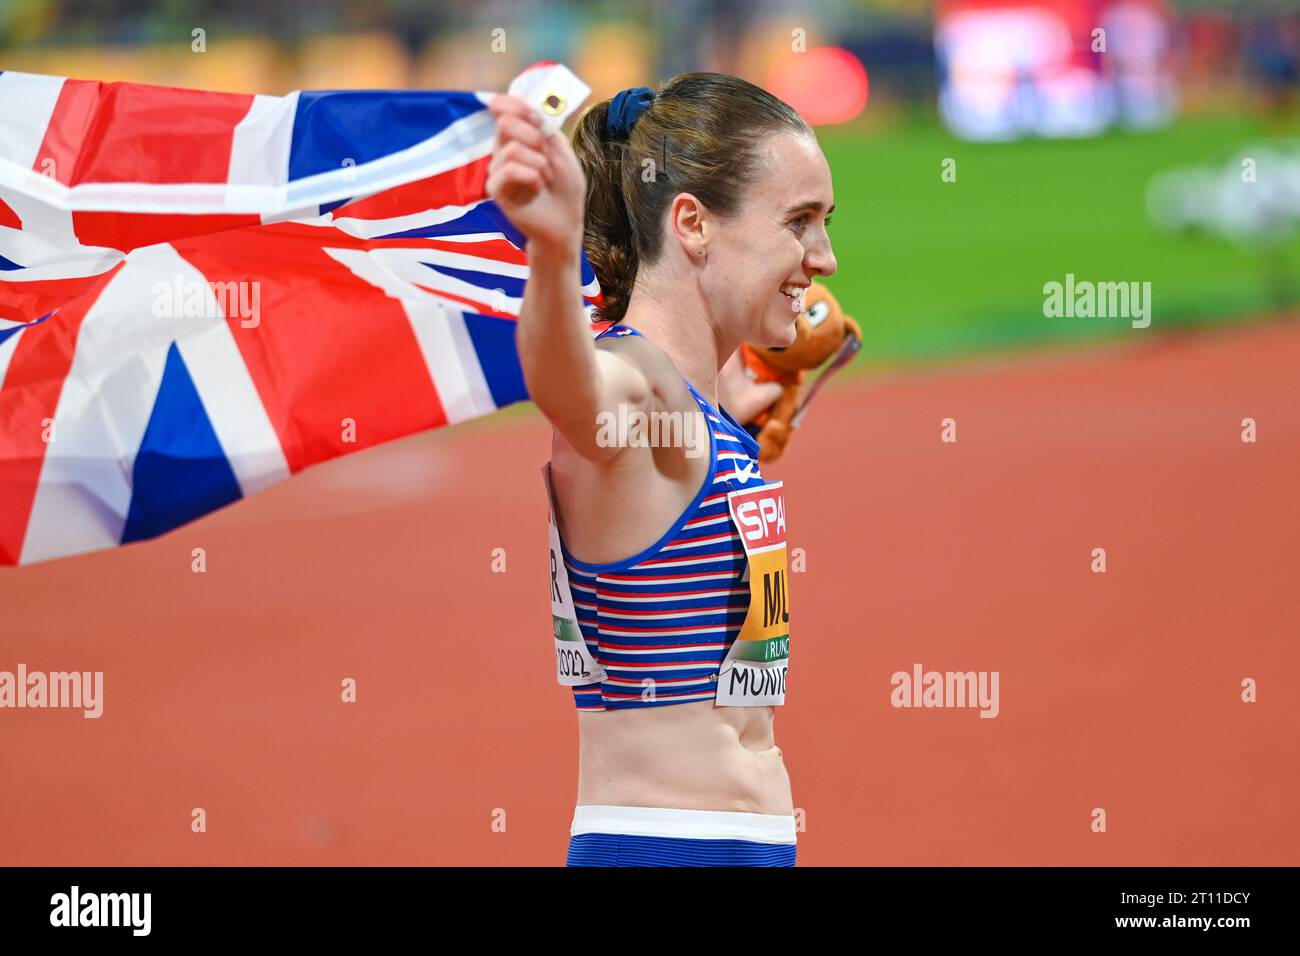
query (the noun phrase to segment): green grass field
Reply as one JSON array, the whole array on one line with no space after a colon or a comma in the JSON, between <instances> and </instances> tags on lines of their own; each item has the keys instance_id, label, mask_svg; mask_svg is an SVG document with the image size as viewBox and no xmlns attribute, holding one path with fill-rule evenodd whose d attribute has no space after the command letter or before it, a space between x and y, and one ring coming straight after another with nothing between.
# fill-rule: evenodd
<instances>
[{"instance_id":1,"label":"green grass field","mask_svg":"<svg viewBox=\"0 0 1300 956\"><path fill-rule=\"evenodd\" d=\"M1194 165L1223 165L1240 146L1278 138L1250 119L1196 119L1156 133L1116 133L1090 140L973 144L955 139L933 121L916 119L885 132L868 134L848 128L818 130L833 171L837 209L831 232L840 269L827 283L864 328L864 352L854 367L922 363L947 357L1128 334L1152 334L1163 328L1275 311L1287 304L1279 293L1277 275L1300 276L1300 239L1267 257L1211 235L1176 236L1150 222L1145 205L1146 184L1157 172ZM1151 282L1152 320L1150 328L1138 331L1122 318L1045 318L1043 284L1063 280L1068 272L1078 280ZM941 164L947 156L956 160L956 182L941 182Z\"/></svg>"}]
</instances>

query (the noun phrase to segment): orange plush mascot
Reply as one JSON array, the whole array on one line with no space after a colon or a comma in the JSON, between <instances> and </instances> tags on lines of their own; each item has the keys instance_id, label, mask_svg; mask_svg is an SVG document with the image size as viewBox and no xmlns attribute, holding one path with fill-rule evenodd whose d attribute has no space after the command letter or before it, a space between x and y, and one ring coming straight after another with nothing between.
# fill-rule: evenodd
<instances>
[{"instance_id":1,"label":"orange plush mascot","mask_svg":"<svg viewBox=\"0 0 1300 956\"><path fill-rule=\"evenodd\" d=\"M762 408L744 424L760 445L760 462L776 461L783 452L802 410L816 388L801 396L805 373L820 367L834 356L834 361L817 383L849 359L860 347L862 335L858 322L844 313L835 297L823 286L814 282L806 293L804 309L796 319L796 341L784 348L765 348L743 343L724 371L720 384L726 396L725 403L741 409L753 406L751 395L760 393L756 386L773 382L780 386L780 394L772 404Z\"/></svg>"}]
</instances>

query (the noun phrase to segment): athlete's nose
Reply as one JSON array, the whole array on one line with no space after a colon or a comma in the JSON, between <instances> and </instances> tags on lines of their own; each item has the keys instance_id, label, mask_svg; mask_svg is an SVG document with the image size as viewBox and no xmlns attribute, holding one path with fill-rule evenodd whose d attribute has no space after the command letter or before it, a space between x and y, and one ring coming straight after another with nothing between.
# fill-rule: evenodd
<instances>
[{"instance_id":1,"label":"athlete's nose","mask_svg":"<svg viewBox=\"0 0 1300 956\"><path fill-rule=\"evenodd\" d=\"M807 250L805 257L806 270L812 274L825 276L833 274L837 268L837 262L828 237L825 237Z\"/></svg>"}]
</instances>

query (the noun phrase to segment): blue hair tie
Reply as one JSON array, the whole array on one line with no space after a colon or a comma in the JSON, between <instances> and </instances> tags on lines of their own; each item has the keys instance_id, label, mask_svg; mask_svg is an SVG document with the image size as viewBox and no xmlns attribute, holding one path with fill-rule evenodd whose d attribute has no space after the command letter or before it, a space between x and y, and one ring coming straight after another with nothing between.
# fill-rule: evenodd
<instances>
[{"instance_id":1,"label":"blue hair tie","mask_svg":"<svg viewBox=\"0 0 1300 956\"><path fill-rule=\"evenodd\" d=\"M609 107L607 122L607 131L610 139L627 139L636 121L654 99L656 95L654 91L647 87L637 87L624 90L614 96Z\"/></svg>"}]
</instances>

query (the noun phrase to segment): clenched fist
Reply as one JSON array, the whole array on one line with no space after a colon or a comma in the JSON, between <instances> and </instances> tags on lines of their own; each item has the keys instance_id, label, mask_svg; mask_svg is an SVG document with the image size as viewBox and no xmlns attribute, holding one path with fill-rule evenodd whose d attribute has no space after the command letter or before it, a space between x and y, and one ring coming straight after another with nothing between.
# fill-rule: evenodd
<instances>
[{"instance_id":1,"label":"clenched fist","mask_svg":"<svg viewBox=\"0 0 1300 956\"><path fill-rule=\"evenodd\" d=\"M579 163L563 131L547 136L540 128L541 116L520 98L502 93L489 101L489 109L498 119L498 130L488 170L487 194L527 238L531 247L535 243L557 250L572 250L581 247L585 197L585 179Z\"/></svg>"}]
</instances>

